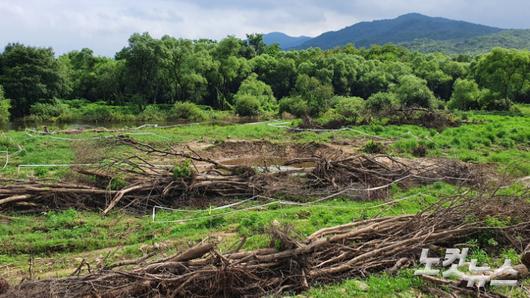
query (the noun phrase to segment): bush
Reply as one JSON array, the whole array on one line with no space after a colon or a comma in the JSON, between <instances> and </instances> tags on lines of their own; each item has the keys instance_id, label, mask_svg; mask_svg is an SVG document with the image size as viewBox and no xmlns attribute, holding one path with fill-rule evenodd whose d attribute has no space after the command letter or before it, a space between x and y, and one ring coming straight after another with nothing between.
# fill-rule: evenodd
<instances>
[{"instance_id":1,"label":"bush","mask_svg":"<svg viewBox=\"0 0 530 298\"><path fill-rule=\"evenodd\" d=\"M365 105L365 109L370 113L374 115L383 115L388 113L395 109L397 105L398 101L396 96L394 93L384 92L379 92L372 95L366 100Z\"/></svg>"},{"instance_id":2,"label":"bush","mask_svg":"<svg viewBox=\"0 0 530 298\"><path fill-rule=\"evenodd\" d=\"M335 104L335 110L347 120L351 123L355 123L358 119L363 111L365 103L364 99L357 97L337 97Z\"/></svg>"},{"instance_id":3,"label":"bush","mask_svg":"<svg viewBox=\"0 0 530 298\"><path fill-rule=\"evenodd\" d=\"M426 81L413 75L405 75L400 78L399 84L395 86L393 91L397 94L397 97L400 103L404 107L415 107L432 108L433 102L435 98L433 93L428 87Z\"/></svg>"},{"instance_id":4,"label":"bush","mask_svg":"<svg viewBox=\"0 0 530 298\"><path fill-rule=\"evenodd\" d=\"M202 110L199 106L193 103L189 102L177 102L174 106L172 112L172 118L179 120L195 121L196 122L204 121L208 119L206 112Z\"/></svg>"},{"instance_id":5,"label":"bush","mask_svg":"<svg viewBox=\"0 0 530 298\"><path fill-rule=\"evenodd\" d=\"M323 114L318 118L315 121L316 124L325 128L333 129L342 127L349 124L349 123L345 117L339 113L336 109L329 109Z\"/></svg>"},{"instance_id":6,"label":"bush","mask_svg":"<svg viewBox=\"0 0 530 298\"><path fill-rule=\"evenodd\" d=\"M254 96L250 95L240 95L236 100L235 107L235 111L237 115L242 116L258 116L260 113L260 103L258 99Z\"/></svg>"},{"instance_id":7,"label":"bush","mask_svg":"<svg viewBox=\"0 0 530 298\"><path fill-rule=\"evenodd\" d=\"M500 94L487 89L483 89L481 93L478 101L479 105L482 110L493 111L506 111L510 110L513 104L511 100L504 98L502 98Z\"/></svg>"},{"instance_id":8,"label":"bush","mask_svg":"<svg viewBox=\"0 0 530 298\"><path fill-rule=\"evenodd\" d=\"M55 99L50 102L41 102L33 104L30 108L30 114L29 119L36 121L70 121L73 117L73 113L68 105L59 100Z\"/></svg>"},{"instance_id":9,"label":"bush","mask_svg":"<svg viewBox=\"0 0 530 298\"><path fill-rule=\"evenodd\" d=\"M458 79L454 82L453 91L450 101L448 102L448 106L450 109L469 110L478 110L480 107L479 103L480 91L478 86L476 82L472 80Z\"/></svg>"},{"instance_id":10,"label":"bush","mask_svg":"<svg viewBox=\"0 0 530 298\"><path fill-rule=\"evenodd\" d=\"M326 128L337 128L349 125L354 125L358 122L362 112L364 108L364 101L362 98L354 97L338 97L334 99L335 103L335 107L328 110L317 119L317 124Z\"/></svg>"},{"instance_id":11,"label":"bush","mask_svg":"<svg viewBox=\"0 0 530 298\"><path fill-rule=\"evenodd\" d=\"M10 114L10 109L11 105L9 100L5 99L2 87L0 85L0 125L8 124L9 120Z\"/></svg>"},{"instance_id":12,"label":"bush","mask_svg":"<svg viewBox=\"0 0 530 298\"><path fill-rule=\"evenodd\" d=\"M190 160L185 160L185 161L178 163L172 170L174 180L175 179L189 178L193 176L193 171L192 166Z\"/></svg>"},{"instance_id":13,"label":"bush","mask_svg":"<svg viewBox=\"0 0 530 298\"><path fill-rule=\"evenodd\" d=\"M383 145L381 143L375 142L372 140L370 140L363 146L362 151L366 153L373 154L384 153L385 149Z\"/></svg>"},{"instance_id":14,"label":"bush","mask_svg":"<svg viewBox=\"0 0 530 298\"><path fill-rule=\"evenodd\" d=\"M279 112L282 113L286 112L291 114L297 117L302 117L307 116L308 112L308 106L305 100L304 100L300 97L285 97L280 100L279 105Z\"/></svg>"},{"instance_id":15,"label":"bush","mask_svg":"<svg viewBox=\"0 0 530 298\"><path fill-rule=\"evenodd\" d=\"M276 111L278 106L276 99L273 94L271 87L267 84L257 79L257 74L253 74L246 78L242 83L238 91L234 97L237 110L237 105L246 105L249 109L254 103L255 100L258 104L257 114L247 109L246 111L244 106L242 112L250 112L250 114L244 115L237 113L242 116L255 116L264 113L271 113ZM250 97L253 97L254 99L250 101Z\"/></svg>"},{"instance_id":16,"label":"bush","mask_svg":"<svg viewBox=\"0 0 530 298\"><path fill-rule=\"evenodd\" d=\"M95 104L93 105L87 106L84 112L83 113L83 119L87 121L96 122L111 122L116 119L115 118L112 112L111 107L107 106L99 105Z\"/></svg>"},{"instance_id":17,"label":"bush","mask_svg":"<svg viewBox=\"0 0 530 298\"><path fill-rule=\"evenodd\" d=\"M139 118L143 121L153 121L158 122L167 120L166 119L166 114L161 110L159 106L155 105L149 105L145 107L145 108L139 116Z\"/></svg>"}]
</instances>

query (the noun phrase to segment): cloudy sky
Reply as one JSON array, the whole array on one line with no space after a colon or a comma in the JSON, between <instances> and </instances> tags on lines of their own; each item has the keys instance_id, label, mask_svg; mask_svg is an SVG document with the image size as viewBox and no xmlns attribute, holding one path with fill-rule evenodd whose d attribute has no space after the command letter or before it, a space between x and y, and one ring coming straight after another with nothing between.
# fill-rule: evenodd
<instances>
[{"instance_id":1,"label":"cloudy sky","mask_svg":"<svg viewBox=\"0 0 530 298\"><path fill-rule=\"evenodd\" d=\"M392 18L405 13L417 12L433 16L440 16L506 28L530 28L530 0L133 0L0 0L0 48L11 42L19 42L36 46L52 46L59 54L67 51L87 47L94 49L96 53L111 56L125 45L128 37L135 32L148 32L157 37L167 34L187 38L209 38L218 39L230 34L243 37L245 33L281 31L293 35L306 35L315 36L326 31L339 29L357 22L385 18Z\"/></svg>"}]
</instances>

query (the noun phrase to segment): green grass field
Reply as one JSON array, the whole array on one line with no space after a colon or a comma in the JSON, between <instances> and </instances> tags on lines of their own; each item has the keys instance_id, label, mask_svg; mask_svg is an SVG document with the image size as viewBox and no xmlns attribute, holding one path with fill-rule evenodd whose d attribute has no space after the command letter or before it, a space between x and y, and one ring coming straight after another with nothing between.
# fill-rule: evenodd
<instances>
[{"instance_id":1,"label":"green grass field","mask_svg":"<svg viewBox=\"0 0 530 298\"><path fill-rule=\"evenodd\" d=\"M392 197L382 201L354 201L342 198L307 206L286 206L275 204L253 210L192 210L176 212L160 211L154 222L150 215L138 216L116 211L105 217L94 211L69 210L28 215L8 214L16 219L7 224L0 224L0 276L14 282L28 276L30 263L34 277L42 278L70 275L84 258L92 265L107 264L120 260L138 257L147 252L159 248L166 256L194 242L209 237L218 240L221 251L237 246L243 236L247 239L243 249L252 249L270 246L270 240L266 232L273 221L290 225L301 238L321 228L382 215L414 214L443 197L454 195L465 190L445 183L437 182L432 184L405 190L396 187L392 189ZM439 131L411 125L393 126L372 125L355 127L343 131L293 133L270 122L253 124L213 125L184 125L168 128L149 128L117 132L41 135L33 132L17 131L0 132L0 177L11 178L70 179L70 167L55 166L29 167L37 165L65 165L79 162L80 148L88 149L116 134L125 134L142 142L164 146L193 142L217 143L227 140L268 140L272 142L325 143L347 143L361 152L369 142L381 143L388 154L413 158L420 147L424 148L426 157L438 157L492 165L498 175L505 175L514 181L530 175L530 107L521 105L522 115L504 115L481 113L466 113L468 124ZM300 295L306 297L416 297L424 283L407 269L394 276L375 274L368 277L348 280L338 284L317 286ZM489 239L469 239L473 254L494 265L506 256L518 263L517 257L513 251L502 251L500 255L487 255L480 246ZM104 158L97 163L124 153L125 148L111 147L95 156ZM500 290L511 297L525 297L521 289ZM505 191L521 193L526 185L517 183ZM254 207L257 203L251 203L244 207Z\"/></svg>"}]
</instances>

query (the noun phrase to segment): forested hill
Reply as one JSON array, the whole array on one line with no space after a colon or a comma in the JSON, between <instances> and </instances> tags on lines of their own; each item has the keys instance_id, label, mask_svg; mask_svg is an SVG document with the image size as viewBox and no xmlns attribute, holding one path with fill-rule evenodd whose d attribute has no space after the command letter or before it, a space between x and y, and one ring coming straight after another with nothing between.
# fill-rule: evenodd
<instances>
[{"instance_id":1,"label":"forested hill","mask_svg":"<svg viewBox=\"0 0 530 298\"><path fill-rule=\"evenodd\" d=\"M466 39L500 32L503 29L459 21L452 20L444 18L431 17L415 13L411 13L387 20L378 20L370 22L362 22L338 31L327 32L302 44L297 48L303 48L318 47L324 49L332 48L350 43L354 43L358 47L368 47L375 44L397 43L408 42L418 39L441 40Z\"/></svg>"},{"instance_id":2,"label":"forested hill","mask_svg":"<svg viewBox=\"0 0 530 298\"><path fill-rule=\"evenodd\" d=\"M443 18L433 17L413 13L401 16L393 19L359 23L337 31L327 32L314 38L304 37L291 37L282 33L276 32L264 35L264 41L270 45L276 43L283 49L305 49L313 47L325 49L339 47L351 43L358 47L369 47L376 44L381 45L391 43L400 45L415 51L432 52L442 52L452 54L478 54L487 52L496 47L523 49L530 49L530 30L503 29Z\"/></svg>"},{"instance_id":3,"label":"forested hill","mask_svg":"<svg viewBox=\"0 0 530 298\"><path fill-rule=\"evenodd\" d=\"M468 39L437 40L423 39L419 39L409 42L399 44L414 51L431 52L442 52L450 54L478 54L485 53L496 47L520 49L530 49L530 29L528 30L504 30L497 33L480 36Z\"/></svg>"},{"instance_id":4,"label":"forested hill","mask_svg":"<svg viewBox=\"0 0 530 298\"><path fill-rule=\"evenodd\" d=\"M280 32L272 32L267 34L264 34L263 39L267 45L278 44L280 48L285 50L299 46L312 38L307 36L303 36L293 37L288 35Z\"/></svg>"}]
</instances>

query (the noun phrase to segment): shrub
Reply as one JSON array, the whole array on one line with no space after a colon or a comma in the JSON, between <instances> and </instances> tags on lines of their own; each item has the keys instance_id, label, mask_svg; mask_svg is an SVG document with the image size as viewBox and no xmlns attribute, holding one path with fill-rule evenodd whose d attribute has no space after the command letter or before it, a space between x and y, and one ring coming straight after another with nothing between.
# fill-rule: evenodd
<instances>
[{"instance_id":1,"label":"shrub","mask_svg":"<svg viewBox=\"0 0 530 298\"><path fill-rule=\"evenodd\" d=\"M202 110L199 106L193 103L189 102L177 102L174 106L172 112L172 118L179 120L196 121L196 122L203 121L208 119L206 112Z\"/></svg>"},{"instance_id":2,"label":"shrub","mask_svg":"<svg viewBox=\"0 0 530 298\"><path fill-rule=\"evenodd\" d=\"M55 99L49 102L41 102L33 104L30 108L30 114L29 119L37 121L70 121L73 117L73 113L68 105L59 100Z\"/></svg>"},{"instance_id":3,"label":"shrub","mask_svg":"<svg viewBox=\"0 0 530 298\"><path fill-rule=\"evenodd\" d=\"M263 82L258 80L256 74L252 74L246 79L242 83L238 91L234 96L236 107L237 108L238 103L244 105L249 105L253 101L257 101L258 105L258 114L252 113L252 115L245 115L248 116L253 116L264 113L269 113L277 111L277 103L276 99L273 94L271 87L267 84ZM250 96L254 98L254 100L249 100ZM246 112L251 112L247 110Z\"/></svg>"},{"instance_id":4,"label":"shrub","mask_svg":"<svg viewBox=\"0 0 530 298\"><path fill-rule=\"evenodd\" d=\"M396 96L394 93L384 92L379 92L372 95L366 100L365 105L365 109L369 112L374 115L383 115L395 109L397 105L398 101Z\"/></svg>"},{"instance_id":5,"label":"shrub","mask_svg":"<svg viewBox=\"0 0 530 298\"><path fill-rule=\"evenodd\" d=\"M191 163L188 159L184 161L179 163L172 169L173 179L189 178L193 175L193 171L192 168Z\"/></svg>"},{"instance_id":6,"label":"shrub","mask_svg":"<svg viewBox=\"0 0 530 298\"><path fill-rule=\"evenodd\" d=\"M236 99L235 108L235 112L240 116L258 116L260 113L260 103L258 99L254 96L245 94L246 95L241 95Z\"/></svg>"},{"instance_id":7,"label":"shrub","mask_svg":"<svg viewBox=\"0 0 530 298\"><path fill-rule=\"evenodd\" d=\"M84 112L83 113L83 117L86 121L97 122L111 122L116 119L115 118L109 106L98 105L94 104L86 107Z\"/></svg>"},{"instance_id":8,"label":"shrub","mask_svg":"<svg viewBox=\"0 0 530 298\"><path fill-rule=\"evenodd\" d=\"M362 151L366 153L373 154L383 153L385 151L384 147L381 143L375 142L372 140L370 140L363 146Z\"/></svg>"},{"instance_id":9,"label":"shrub","mask_svg":"<svg viewBox=\"0 0 530 298\"><path fill-rule=\"evenodd\" d=\"M295 94L305 99L307 103L309 115L314 117L318 116L327 111L329 107L330 101L334 94L333 87L330 83L324 83L315 77L311 77L305 74L303 74L298 76L295 85Z\"/></svg>"},{"instance_id":10,"label":"shrub","mask_svg":"<svg viewBox=\"0 0 530 298\"><path fill-rule=\"evenodd\" d=\"M9 112L11 105L10 106L10 101L7 99L5 99L2 87L0 85L0 125L6 124L9 122L10 112Z\"/></svg>"},{"instance_id":11,"label":"shrub","mask_svg":"<svg viewBox=\"0 0 530 298\"><path fill-rule=\"evenodd\" d=\"M480 98L478 99L479 105L482 110L493 111L506 111L510 110L513 104L511 100L501 97L500 93L494 92L485 88L480 94Z\"/></svg>"},{"instance_id":12,"label":"shrub","mask_svg":"<svg viewBox=\"0 0 530 298\"><path fill-rule=\"evenodd\" d=\"M335 105L335 110L347 120L351 123L355 123L360 116L364 108L365 100L359 97L337 97Z\"/></svg>"},{"instance_id":13,"label":"shrub","mask_svg":"<svg viewBox=\"0 0 530 298\"><path fill-rule=\"evenodd\" d=\"M300 97L285 97L280 100L279 105L279 112L282 113L286 112L291 114L297 117L302 117L307 116L308 112L308 106L305 100L304 100Z\"/></svg>"},{"instance_id":14,"label":"shrub","mask_svg":"<svg viewBox=\"0 0 530 298\"><path fill-rule=\"evenodd\" d=\"M433 93L428 87L426 81L413 75L405 75L400 78L399 83L392 89L397 95L397 97L401 105L405 107L416 107L431 108L433 104L435 98Z\"/></svg>"},{"instance_id":15,"label":"shrub","mask_svg":"<svg viewBox=\"0 0 530 298\"><path fill-rule=\"evenodd\" d=\"M450 101L448 102L448 106L450 109L469 110L477 110L480 108L479 101L480 93L479 88L476 82L472 80L458 79L454 82L453 91Z\"/></svg>"},{"instance_id":16,"label":"shrub","mask_svg":"<svg viewBox=\"0 0 530 298\"><path fill-rule=\"evenodd\" d=\"M139 116L139 120L140 119L144 121L162 121L166 120L166 114L161 110L159 106L155 105L149 105L145 107L145 108Z\"/></svg>"}]
</instances>

